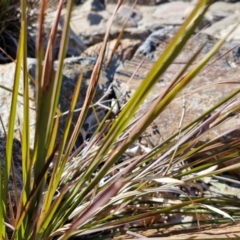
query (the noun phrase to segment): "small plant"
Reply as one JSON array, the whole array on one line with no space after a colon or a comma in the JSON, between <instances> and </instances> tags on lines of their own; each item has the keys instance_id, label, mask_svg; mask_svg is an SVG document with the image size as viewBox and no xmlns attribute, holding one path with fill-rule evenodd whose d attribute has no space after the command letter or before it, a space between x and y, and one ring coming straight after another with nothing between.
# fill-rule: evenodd
<instances>
[{"instance_id":1,"label":"small plant","mask_svg":"<svg viewBox=\"0 0 240 240\"><path fill-rule=\"evenodd\" d=\"M228 199L221 200L202 196L196 197L190 197L186 195L180 199L178 196L183 193L178 187L181 186L187 190L190 183L195 180L222 172L226 169L203 172L199 175L183 180L182 176L202 171L218 164L219 160L209 163L205 154L193 164L186 161L189 157L194 157L216 143L221 138L196 146L194 142L213 127L205 128L203 126L218 125L227 117L221 113L225 106L239 93L240 89L181 130L181 135L178 139L179 132L154 148L145 149L141 145L141 153L130 158L128 153L147 128L163 111L177 95L203 68L224 42L223 38L197 65L190 69L191 62L198 56L197 52L164 93L156 99L150 110L140 119L134 120L134 116L160 77L171 64L185 46L203 17L209 6L208 1L199 1L191 15L186 20L132 97L118 113L111 114L113 109L109 109L104 120L90 139L80 148L74 151L74 146L87 116L88 110L92 108L92 102L103 62L104 54L113 18L123 1L119 1L114 12L104 39L104 43L92 74L84 103L73 131L70 131L73 112L81 86L81 75L74 91L63 136L59 142L57 138L59 118L58 103L62 81L63 60L66 54L66 47L68 43L69 25L73 1L67 1L67 11L60 47L58 69L54 73L53 64L53 47L56 39L57 27L64 1L60 0L55 20L50 36L47 49L44 56L43 33L44 14L47 7L47 1L43 0L40 5L38 20L38 34L36 44L37 65L35 82L36 86L36 127L34 148L30 150L29 141L29 102L27 58L27 35L26 0L21 0L21 32L19 42L14 85L12 91L12 102L7 139L5 170L2 179L0 191L1 198L0 211L0 218L4 224L0 224L0 232L3 239L68 239L73 236L103 232L108 233L109 230L124 229L127 225L130 230L164 227L163 221L170 215L183 214L193 216L200 222L201 216L207 216L206 224L210 222L219 223L235 219L236 215L228 208L220 209L224 206L239 208L236 203ZM21 201L16 211L11 216L11 223L8 217L11 206L7 206L8 198L8 182L10 175L18 90L20 78L20 70L24 73L24 123L22 131L22 174L23 188L21 194ZM239 111L238 106L228 110L227 115ZM230 155L221 160L237 157ZM50 165L53 161L54 164L50 174ZM206 118L209 113L213 113L210 117Z\"/></svg>"}]
</instances>

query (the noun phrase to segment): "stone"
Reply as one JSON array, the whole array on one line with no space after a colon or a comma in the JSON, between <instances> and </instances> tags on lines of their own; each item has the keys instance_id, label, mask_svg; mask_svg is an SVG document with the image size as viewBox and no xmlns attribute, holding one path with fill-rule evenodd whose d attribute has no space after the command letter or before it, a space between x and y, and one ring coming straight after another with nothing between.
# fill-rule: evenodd
<instances>
[{"instance_id":1,"label":"stone","mask_svg":"<svg viewBox=\"0 0 240 240\"><path fill-rule=\"evenodd\" d=\"M68 45L65 58L81 56L80 55L87 47L83 42L81 39L70 26L69 32L69 36ZM56 41L54 45L54 60L58 60L58 56L60 47L62 34L64 23L64 19L65 18L61 17L59 22L57 34L56 39ZM54 14L57 12L54 12L49 15L47 15L47 17L45 27L44 46L45 51L46 51L49 38L51 32L52 24L52 23L54 19Z\"/></svg>"},{"instance_id":2,"label":"stone","mask_svg":"<svg viewBox=\"0 0 240 240\"><path fill-rule=\"evenodd\" d=\"M214 2L209 8L208 12L208 16L211 15L212 15L212 19L208 19L211 20L215 20L213 19L220 20L231 15L236 13L239 12L240 8L240 3L232 3L220 1L218 2Z\"/></svg>"},{"instance_id":3,"label":"stone","mask_svg":"<svg viewBox=\"0 0 240 240\"><path fill-rule=\"evenodd\" d=\"M96 13L92 13L90 12L87 17L88 21L89 21L90 25L97 25L102 21L103 17L100 15Z\"/></svg>"},{"instance_id":4,"label":"stone","mask_svg":"<svg viewBox=\"0 0 240 240\"><path fill-rule=\"evenodd\" d=\"M79 96L77 101L76 108L81 108L85 99L87 89L91 75L96 60L95 58L79 57L66 59L64 61L63 79L59 102L61 111L64 112L68 111L69 109L76 83L81 72L83 72L83 80ZM11 104L12 92L0 87L0 112L3 123L0 127L0 132L8 131L9 108L10 110ZM0 84L8 89L12 89L13 85L14 76L15 68L15 63L11 63L4 65L0 65ZM30 144L33 148L35 126L35 104L34 100L35 92L35 88L33 84L29 84L29 88L30 96L33 99L29 101L30 113ZM17 113L17 117L15 121L15 137L21 142L20 132L22 128L23 118L23 99L20 95L18 98ZM96 92L93 102L95 102L101 98L104 94L110 83L106 73L103 68L101 73L100 78ZM28 59L28 63L29 72L33 77L35 74L36 59ZM60 132L63 131L66 115L62 119L62 124L60 128ZM20 79L19 93L23 93L23 83ZM79 113L74 113L73 118L73 126L76 121ZM57 64L57 60L54 64L56 70Z\"/></svg>"},{"instance_id":5,"label":"stone","mask_svg":"<svg viewBox=\"0 0 240 240\"><path fill-rule=\"evenodd\" d=\"M181 25L186 17L190 14L197 1L181 1L173 0L169 1L163 0L156 0L148 1L143 0L138 1L128 21L123 33L123 38L135 39L139 39L143 41L151 34L164 26L175 25ZM86 49L85 45L89 47L93 45L101 42L106 32L109 19L111 18L112 14L116 7L117 0L101 1L88 0L90 1L81 1L83 4L74 7L70 24L72 31L76 36L71 35L67 57L78 56ZM203 20L200 24L197 30L201 30L215 37L220 38L239 20L239 13L240 3L236 1L229 1L212 1L214 2L210 7ZM133 0L126 0L117 13L112 27L110 33L109 39L112 40L118 37L130 12L134 2ZM239 28L230 37L228 41L239 41ZM48 21L48 25L51 25L55 12L52 12L47 15ZM66 9L63 9L62 15L66 14ZM56 57L58 54L58 50L56 50Z\"/></svg>"},{"instance_id":6,"label":"stone","mask_svg":"<svg viewBox=\"0 0 240 240\"><path fill-rule=\"evenodd\" d=\"M85 1L80 7L83 13L84 12L94 11L98 12L96 11L101 11L105 10L105 4L104 0L87 0L89 1Z\"/></svg>"},{"instance_id":7,"label":"stone","mask_svg":"<svg viewBox=\"0 0 240 240\"><path fill-rule=\"evenodd\" d=\"M110 14L106 11L98 11L84 10L81 5L75 7L72 12L72 18L71 16L70 26L74 33L83 41L84 45L89 46L102 41L104 34L105 34L107 25L106 24L106 19L110 18Z\"/></svg>"},{"instance_id":8,"label":"stone","mask_svg":"<svg viewBox=\"0 0 240 240\"><path fill-rule=\"evenodd\" d=\"M70 22L70 26L74 33L83 41L85 45L91 45L92 43L96 43L100 41L104 35L106 28L106 24L103 20L110 17L110 15L105 10L105 6L104 1L101 1L92 0L88 1L85 1L82 5L76 6L74 8L72 12L72 17ZM100 40L99 36L101 36Z\"/></svg>"},{"instance_id":9,"label":"stone","mask_svg":"<svg viewBox=\"0 0 240 240\"><path fill-rule=\"evenodd\" d=\"M11 167L9 182L8 180L8 191L10 195L13 208L14 212L16 213L17 209L17 203L19 202L21 195L21 191L23 186L22 171L22 157L21 146L21 142L15 139L14 138L13 144L12 159L12 166L14 167L14 171ZM6 137L1 134L0 139L0 151L1 171L1 176L3 179L3 174L5 171L4 167L5 169L6 149ZM9 198L7 206L9 206ZM8 213L8 218L9 216L9 211Z\"/></svg>"},{"instance_id":10,"label":"stone","mask_svg":"<svg viewBox=\"0 0 240 240\"><path fill-rule=\"evenodd\" d=\"M73 92L77 81L81 72L83 73L83 79L79 96L78 97L76 108L81 108L85 99L87 89L91 75L96 60L95 58L80 57L76 58L70 58L64 60L63 80L59 102L60 109L63 113L69 110ZM17 111L17 117L15 122L16 128L12 151L13 154L12 159L12 165L14 168L14 174L12 168L11 171L8 186L14 213L17 211L17 204L20 200L21 195L21 191L23 187L22 171L21 134L20 134L23 122L23 99L20 95L18 98ZM5 164L6 144L6 137L2 135L4 131L8 132L8 122L12 95L11 91L4 89L6 88L0 87L0 109L1 119L3 123L0 127L0 150L1 172L1 177L3 177ZM11 64L0 65L0 84L5 87L12 89L15 69L15 63L9 63ZM30 113L30 147L32 148L34 144L35 124L35 117L36 117L34 100L35 92L34 84L30 83L29 86L30 97L34 99L29 101ZM90 110L87 118L76 145L81 144L85 138L91 137L92 132L96 129L97 119L91 115L92 111ZM103 69L101 72L99 81L93 101L94 103L103 97L110 83L105 71ZM28 59L28 66L30 74L33 76L35 75L36 59ZM60 139L63 134L66 118L65 114L60 120L58 139ZM103 119L105 111L100 108L96 108L100 122ZM73 114L72 129L76 123L79 113L79 111ZM22 76L21 74L19 93L23 93L23 87ZM58 64L58 63L57 60L54 64L55 70ZM9 217L9 211L7 207L7 212ZM6 206L9 206L9 200Z\"/></svg>"},{"instance_id":11,"label":"stone","mask_svg":"<svg viewBox=\"0 0 240 240\"><path fill-rule=\"evenodd\" d=\"M114 24L121 27L125 24L125 23L128 18L127 25L125 26L130 27L137 27L138 25L138 20L139 22L142 18L142 14L136 9L132 9L132 6L122 5L118 11L114 19Z\"/></svg>"},{"instance_id":12,"label":"stone","mask_svg":"<svg viewBox=\"0 0 240 240\"><path fill-rule=\"evenodd\" d=\"M3 124L0 125L0 132L8 132L8 125L9 117L11 106L12 95L11 91L5 89L1 87L0 90L0 114ZM6 65L0 65L0 85L5 87L9 89L13 89L14 78L15 70L16 63L12 62L14 63L4 64ZM23 121L23 97L19 96L18 95L18 100L16 116L15 123L15 137L19 140L21 141L20 133ZM33 86L30 83L29 88L29 96L33 99L29 101L29 105L30 111L29 110L30 118L30 132L33 132L35 128L34 123L35 125L35 110L34 95L35 95ZM23 93L23 83L22 78L23 80L22 71L21 73L21 77L19 89L19 93ZM29 58L28 64L32 65L33 61L34 60L30 59ZM31 140L30 140L33 144L34 136L30 136Z\"/></svg>"},{"instance_id":13,"label":"stone","mask_svg":"<svg viewBox=\"0 0 240 240\"><path fill-rule=\"evenodd\" d=\"M114 55L115 56L119 58L121 62L123 62L131 59L140 45L141 44L141 40L123 39L122 39L119 44ZM100 50L102 46L102 43L98 43L94 45L85 50L83 54L87 56L96 57L99 55ZM105 55L105 61L107 62L109 61L115 46L117 39L115 39L108 42Z\"/></svg>"},{"instance_id":14,"label":"stone","mask_svg":"<svg viewBox=\"0 0 240 240\"><path fill-rule=\"evenodd\" d=\"M110 64L109 62L114 49L117 39L115 39L108 42L105 54L104 61L105 66L109 63L109 65L107 72L108 78L112 81L116 70L120 63L131 59L140 45L141 44L141 40L123 39L121 40L119 45L116 50L116 51L112 57ZM85 50L84 53L80 56L85 56L98 57L102 46L102 43L98 43Z\"/></svg>"},{"instance_id":15,"label":"stone","mask_svg":"<svg viewBox=\"0 0 240 240\"><path fill-rule=\"evenodd\" d=\"M217 38L221 38L225 36L226 34L230 32L230 31L234 26L234 25L240 21L240 18L239 13L234 13L236 14L231 14L231 15L215 23L211 26L204 30L202 31L205 33L216 37ZM234 40L238 39L239 42L239 27L229 36L228 41Z\"/></svg>"},{"instance_id":16,"label":"stone","mask_svg":"<svg viewBox=\"0 0 240 240\"><path fill-rule=\"evenodd\" d=\"M76 84L81 73L83 73L83 78L82 83L77 101L75 108L80 109L83 105L86 95L87 89L89 85L92 71L96 62L96 58L92 57L75 57L69 58L64 60L63 77L62 84L59 101L60 111L63 113L69 110ZM93 103L97 102L101 98L103 97L107 90L110 84L110 82L103 65L100 75L99 80L93 100ZM67 115L60 118L59 139L63 134L64 128L67 117ZM79 115L79 111L73 114L72 123L72 130L75 125L77 121ZM30 74L34 76L35 70L35 64L32 64L29 68ZM54 61L54 66L55 70L57 69L58 61ZM76 144L82 144L82 138L83 137L79 136L80 141ZM89 116L92 112L90 109L88 113Z\"/></svg>"},{"instance_id":17,"label":"stone","mask_svg":"<svg viewBox=\"0 0 240 240\"><path fill-rule=\"evenodd\" d=\"M151 33L157 30L162 27L162 23L157 19L153 16L153 12L155 11L156 7L157 6L144 6L141 5L137 6L137 8L142 15L142 19L138 21L138 29L148 29L150 32Z\"/></svg>"},{"instance_id":18,"label":"stone","mask_svg":"<svg viewBox=\"0 0 240 240\"><path fill-rule=\"evenodd\" d=\"M177 1L175 2L171 2L158 5L153 13L153 16L160 21L161 21L162 24L174 24L172 25L178 24L182 24L184 19L184 13L188 7L189 5L190 4L182 1Z\"/></svg>"},{"instance_id":19,"label":"stone","mask_svg":"<svg viewBox=\"0 0 240 240\"><path fill-rule=\"evenodd\" d=\"M154 32L150 35L149 36L139 48L137 52L149 58L152 58L152 53L154 53L161 42L164 42L169 36L173 30L175 28L172 26L167 26L169 27L164 27Z\"/></svg>"},{"instance_id":20,"label":"stone","mask_svg":"<svg viewBox=\"0 0 240 240\"><path fill-rule=\"evenodd\" d=\"M206 19L212 23L212 24L221 20L224 19L224 18L236 13L239 11L240 3L231 3L222 1L219 1L212 3L204 17ZM184 16L185 14L185 17L189 15L195 6L197 2L198 1L194 1L185 11Z\"/></svg>"},{"instance_id":21,"label":"stone","mask_svg":"<svg viewBox=\"0 0 240 240\"><path fill-rule=\"evenodd\" d=\"M159 0L138 0L137 3L138 4L145 5L149 5L147 6L152 5L156 5L157 2L159 2ZM117 4L118 2L118 0L106 0L108 5L110 3ZM132 4L136 1L134 0L125 0L125 3L130 4Z\"/></svg>"},{"instance_id":22,"label":"stone","mask_svg":"<svg viewBox=\"0 0 240 240\"><path fill-rule=\"evenodd\" d=\"M231 67L236 68L240 68L240 48L238 45L237 47L232 50L234 51L232 51L230 56L228 62L229 63Z\"/></svg>"},{"instance_id":23,"label":"stone","mask_svg":"<svg viewBox=\"0 0 240 240\"><path fill-rule=\"evenodd\" d=\"M77 6L72 13L71 23L70 21L71 28L79 38L83 41L85 45L90 46L98 43L102 41L106 32L107 28L108 22L116 6L112 4L106 4L106 10L102 11L95 12L91 11L83 11L82 6ZM144 40L151 33L151 29L150 29L142 24L142 13L138 9L138 7L136 7L130 17L124 30L122 38L137 39ZM131 6L123 5L119 10L115 17L112 28L111 26L109 39L111 40L117 38L123 27L126 20L129 15L131 10ZM151 23L151 24L159 26L156 21ZM92 20L97 17L98 20ZM99 24L92 24L97 23ZM141 22L141 24L138 23Z\"/></svg>"},{"instance_id":24,"label":"stone","mask_svg":"<svg viewBox=\"0 0 240 240\"><path fill-rule=\"evenodd\" d=\"M184 111L184 117L180 127L182 128L223 99L231 93L236 90L236 85L226 83L226 81L239 82L239 69L231 67L229 63L229 56L223 56L224 53L231 51L233 44L225 44L223 48L216 54L215 58L222 57L209 67L205 68L184 90L160 115L154 122L155 127L157 127L159 134L154 131L150 125L146 132L153 146L155 146L167 139L175 133L179 131L179 126L181 117ZM151 35L139 48L132 60L120 65L117 69L114 78L114 88L117 95L123 94L122 103L123 105L129 96L133 95L138 86L141 84L143 78L147 76L148 72L159 57L176 31L176 28L171 31L166 28L166 35L160 33L164 30L158 31L158 39L156 35ZM196 38L194 35L185 48L165 73L161 77L142 106L136 117L143 116L152 105L154 100L167 88L176 74L180 72L183 67L190 59L193 54L202 46L204 46L201 53L197 58L193 64L194 65L211 49L216 42L216 40L208 35L199 33ZM231 126L235 126L239 124L237 115L207 134L203 137L203 141L214 138L228 130ZM138 70L130 81L129 79L137 67Z\"/></svg>"}]
</instances>

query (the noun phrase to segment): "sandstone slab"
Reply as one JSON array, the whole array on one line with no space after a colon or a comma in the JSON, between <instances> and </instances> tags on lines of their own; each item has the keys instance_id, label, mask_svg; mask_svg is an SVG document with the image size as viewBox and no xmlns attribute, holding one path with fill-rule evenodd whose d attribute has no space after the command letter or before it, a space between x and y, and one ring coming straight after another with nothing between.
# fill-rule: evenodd
<instances>
[{"instance_id":1,"label":"sandstone slab","mask_svg":"<svg viewBox=\"0 0 240 240\"><path fill-rule=\"evenodd\" d=\"M140 40L124 39L122 40L121 40L114 54L114 56L118 58L123 62L132 58L139 46L140 46L141 42ZM102 46L102 43L99 43L92 46L85 50L83 54L86 54L87 56L96 57L99 55L100 50ZM114 48L117 41L117 39L116 39L109 41L106 48L105 59L106 63L107 62L109 61L111 56L113 53Z\"/></svg>"},{"instance_id":2,"label":"sandstone slab","mask_svg":"<svg viewBox=\"0 0 240 240\"><path fill-rule=\"evenodd\" d=\"M203 31L204 33L220 38L224 37L226 34L230 32L230 31L235 25L237 23L240 21L240 17L239 13L237 13L230 15L215 23L214 24ZM228 41L238 40L239 43L239 27L229 36Z\"/></svg>"},{"instance_id":3,"label":"sandstone slab","mask_svg":"<svg viewBox=\"0 0 240 240\"><path fill-rule=\"evenodd\" d=\"M0 132L8 132L8 125L10 110L11 108L12 92L1 87L0 90L0 115L3 122L3 127L1 124L0 128ZM11 90L12 89L13 89L14 78L16 63L8 63L10 64L0 65L0 82L1 86L6 87ZM17 115L15 121L15 137L19 140L21 141L19 132L21 129L23 121L23 98L20 96L18 96L17 113ZM30 132L34 131L35 117L35 105L34 101L29 101L30 113ZM19 89L19 93L23 94L23 76L21 71L21 79ZM29 95L33 100L34 98L34 89L30 83L29 91ZM33 62L33 60L29 59L30 66ZM31 141L33 141L33 137L32 135Z\"/></svg>"},{"instance_id":4,"label":"sandstone slab","mask_svg":"<svg viewBox=\"0 0 240 240\"><path fill-rule=\"evenodd\" d=\"M63 81L61 90L59 103L61 112L65 112L69 110L69 109L76 83L78 79L81 72L83 73L83 80L79 96L77 101L76 108L81 108L85 99L86 93L91 75L96 60L95 58L79 57L77 58L73 58L65 59L64 64L63 77ZM11 99L12 95L11 91L7 90L3 88L0 88L0 113L3 123L0 127L0 132L8 131L9 110L11 107ZM12 89L13 85L15 68L15 63L12 63L4 65L0 65L0 84L8 89ZM94 103L101 98L104 94L110 83L106 73L103 68L100 78L99 82L94 99ZM22 128L23 120L23 99L20 95L18 99L17 110L17 117L15 121L16 128L15 135L16 138L21 141L21 138L19 132ZM33 146L34 137L35 129L35 101L29 101L30 113L30 136L31 146ZM29 59L28 63L29 67L29 72L33 77L35 74L36 59ZM30 97L34 99L35 91L34 85L30 84ZM23 93L23 83L21 79L19 89L19 93ZM78 112L73 115L73 126L77 118L79 113ZM62 119L62 127L59 131L63 131L63 128L66 116ZM58 64L56 60L54 65L56 70Z\"/></svg>"},{"instance_id":5,"label":"sandstone slab","mask_svg":"<svg viewBox=\"0 0 240 240\"><path fill-rule=\"evenodd\" d=\"M136 3L143 5L155 5L158 3L156 2L161 2L161 0L138 0L138 2ZM113 3L116 4L118 1L119 0L106 0L108 4L109 3ZM134 0L126 0L125 3L132 4L136 1Z\"/></svg>"},{"instance_id":6,"label":"sandstone slab","mask_svg":"<svg viewBox=\"0 0 240 240\"><path fill-rule=\"evenodd\" d=\"M153 123L158 127L159 134L155 135L151 127L148 128L146 132L149 135L153 145L160 143L168 138L173 134L179 131L179 126L184 127L189 123L230 94L240 86L239 75L240 73L238 68L233 68L229 63L229 56L224 56L210 66L205 68L184 90L163 112ZM156 32L149 37L144 44L142 44L135 55L132 60L121 65L117 70L114 78L114 82L117 90L117 94L119 94L118 89L123 95L122 102L126 101L127 96L132 95L141 83L143 78L147 76L148 72L166 47L172 36L174 35L175 29L169 30L168 28L168 33L163 29ZM177 58L165 73L164 75L160 77L158 82L152 90L137 116L141 116L145 114L148 109L152 106L154 99L158 97L169 85L174 77L190 59L194 52L202 46L204 46L202 52L192 66L193 66L211 49L216 41L215 39L205 34L198 34L197 37L192 37L183 51ZM224 124L205 135L203 140L211 139L228 130L231 126L235 126L240 123L237 115ZM233 44L227 44L216 54L215 59L221 56L232 48ZM140 68L130 81L129 80L136 68ZM183 113L184 113L182 124L180 120ZM230 81L236 84L228 83Z\"/></svg>"},{"instance_id":7,"label":"sandstone slab","mask_svg":"<svg viewBox=\"0 0 240 240\"><path fill-rule=\"evenodd\" d=\"M157 6L155 11L153 12L153 16L157 19L163 23L168 24L180 24L183 22L184 18L184 13L188 7L189 5L190 4L182 1L175 1L177 2L173 2L161 4Z\"/></svg>"}]
</instances>

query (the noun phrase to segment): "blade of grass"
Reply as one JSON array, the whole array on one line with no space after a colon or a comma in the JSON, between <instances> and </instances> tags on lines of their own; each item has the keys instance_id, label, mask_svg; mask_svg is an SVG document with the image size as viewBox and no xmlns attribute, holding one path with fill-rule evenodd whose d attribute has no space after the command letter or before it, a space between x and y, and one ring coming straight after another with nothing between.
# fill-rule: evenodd
<instances>
[{"instance_id":1,"label":"blade of grass","mask_svg":"<svg viewBox=\"0 0 240 240\"><path fill-rule=\"evenodd\" d=\"M137 0L135 0L130 11L128 16L127 17L125 22L118 36L115 44L108 61L106 65L107 70L108 69L110 65L112 60L115 53L116 52L121 40L125 30L127 26L128 21L132 14L137 2Z\"/></svg>"},{"instance_id":2,"label":"blade of grass","mask_svg":"<svg viewBox=\"0 0 240 240\"><path fill-rule=\"evenodd\" d=\"M41 231L40 228L41 226L41 229L46 229L48 225L46 223L50 221L51 220L50 215L46 215L46 214L49 210L50 209L51 201L53 198L55 191L51 190L53 189L57 189L66 162L63 161L61 162L64 148L66 143L72 121L73 111L76 105L76 104L80 90L81 85L82 83L83 75L81 74L75 88L73 95L72 101L70 106L70 110L68 115L68 119L67 119L63 137L61 145L59 150L58 157L55 164L50 182L48 187L49 191L47 191L44 201L43 207L42 209L44 210L41 217L39 225L39 231Z\"/></svg>"},{"instance_id":3,"label":"blade of grass","mask_svg":"<svg viewBox=\"0 0 240 240\"><path fill-rule=\"evenodd\" d=\"M38 18L38 27L36 41L36 57L37 61L36 68L36 74L35 74L37 82L35 86L36 88L36 110L37 108L36 114L38 114L38 109L40 109L40 105L42 96L42 90L41 83L40 79L42 79L42 71L43 67L42 64L44 57L44 30L43 28L44 24L44 20L45 14L47 7L47 0L44 0L40 2L40 10Z\"/></svg>"},{"instance_id":4,"label":"blade of grass","mask_svg":"<svg viewBox=\"0 0 240 240\"><path fill-rule=\"evenodd\" d=\"M21 1L22 17L21 36L23 45L21 46L23 49L23 59L22 57L23 64L22 69L23 67L23 82L24 90L23 94L24 106L23 120L22 141L22 169L24 188L23 200L23 204L25 204L27 200L28 194L29 196L31 185L30 187L31 181L31 175L30 154L30 146L29 125L29 85L28 80L27 59L27 29L26 8L26 1Z\"/></svg>"},{"instance_id":5,"label":"blade of grass","mask_svg":"<svg viewBox=\"0 0 240 240\"><path fill-rule=\"evenodd\" d=\"M100 50L99 56L92 72L92 73L88 89L87 91L85 100L75 128L70 140L67 148L67 152L70 153L73 147L73 145L76 141L77 137L78 137L83 124L83 120L86 118L87 114L87 110L89 107L92 101L96 88L100 74L105 53L108 39L109 38L110 30L111 27L114 19L114 17L119 8L123 3L123 0L119 0L119 1L113 13L109 22L102 46Z\"/></svg>"},{"instance_id":6,"label":"blade of grass","mask_svg":"<svg viewBox=\"0 0 240 240\"><path fill-rule=\"evenodd\" d=\"M41 213L40 209L42 202L43 195L42 194L46 180L46 171L44 171L45 164L47 160L48 149L49 143L52 137L53 126L56 109L55 103L56 99L56 93L57 85L61 83L54 81L55 73L53 67L53 47L56 40L57 28L61 10L63 6L63 0L61 0L59 3L55 19L48 44L44 61L43 69L40 65L38 69L42 69L42 79L37 79L38 85L37 91L38 91L37 97L40 102L37 102L38 110L37 108L38 115L37 113L36 129L34 147L33 155L34 171L34 179L33 188L36 190L33 199L29 203L29 211L37 216ZM30 225L26 232L30 234L30 232L34 230L34 235L36 235L36 222L34 222L32 228ZM36 219L33 215L31 219ZM39 34L41 37L41 28ZM35 186L36 184L40 184L40 186ZM45 175L41 174L45 173Z\"/></svg>"},{"instance_id":7,"label":"blade of grass","mask_svg":"<svg viewBox=\"0 0 240 240\"><path fill-rule=\"evenodd\" d=\"M10 112L8 131L7 139L6 144L6 159L5 163L4 180L4 191L2 191L2 204L3 202L2 209L4 218L2 219L5 219L6 215L6 205L7 201L8 183L10 175L10 170L12 158L12 152L14 133L15 122L16 116L17 102L19 85L21 72L21 66L23 57L25 53L23 52L25 51L24 44L24 31L25 33L23 18L22 20L23 33L20 38L18 50L16 67L14 77L14 82L12 96ZM5 228L6 227L2 226L2 234L5 235ZM24 1L22 3L24 6Z\"/></svg>"}]
</instances>

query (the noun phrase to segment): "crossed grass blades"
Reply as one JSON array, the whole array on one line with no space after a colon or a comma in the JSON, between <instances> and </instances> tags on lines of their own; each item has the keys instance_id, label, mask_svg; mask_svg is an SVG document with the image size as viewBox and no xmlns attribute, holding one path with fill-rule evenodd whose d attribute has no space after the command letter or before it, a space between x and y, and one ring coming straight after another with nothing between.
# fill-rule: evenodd
<instances>
[{"instance_id":1,"label":"crossed grass blades","mask_svg":"<svg viewBox=\"0 0 240 240\"><path fill-rule=\"evenodd\" d=\"M81 86L82 77L80 76L73 95L64 134L60 142L56 140L59 118L55 118L58 112L58 102L62 79L63 62L68 43L69 25L73 2L68 0L59 56L58 70L53 75L53 54L57 31L57 27L64 1L59 1L56 17L50 36L46 53L44 53L43 38L44 14L47 8L47 0L42 0L39 7L38 26L36 45L36 57L38 62L36 72L36 129L34 149L29 150L29 104L27 61L28 40L27 36L28 20L26 16L27 1L21 0L20 32L14 85L12 91L12 101L6 147L6 160L0 188L1 203L0 208L0 231L2 239L67 239L77 235L85 237L89 234L127 228L133 231L150 228L162 228L166 226L165 221L169 215L191 215L201 225L207 223L222 223L238 220L239 205L229 198L190 197L186 193L184 198L173 199L181 192L177 186L189 184L180 178L190 173L206 170L203 175L188 179L189 182L229 170L229 169L208 170L217 165L218 161L209 163L204 155L191 165L183 160L195 156L206 148L218 149L214 145L220 138L195 147L196 140L214 126L226 121L239 111L239 106L229 109L226 115L221 114L226 105L234 99L240 90L238 89L224 100L181 130L181 138L178 132L154 148L142 149L140 154L129 157L128 152L145 130L179 93L202 69L226 40L221 39L207 55L196 65L190 69L191 62L196 58L198 51L172 82L166 91L156 99L151 109L139 120L133 120L135 115L161 75L165 72L184 47L203 17L209 6L209 1L199 1L192 13L179 30L129 101L111 118L112 107L90 140L77 152L73 149L91 105L102 64L112 22L116 13L123 1L119 1L108 26L103 45L92 74L86 98L73 132L70 131L72 115ZM12 207L14 200L8 193L8 183L10 176L10 171L15 172L11 165L18 90L21 70L24 74L24 123L22 131L22 176L23 186L16 212ZM235 154L230 154L220 161L238 158ZM128 156L127 160L116 166L119 160ZM49 167L54 158L54 165L49 176ZM172 169L179 163L185 163L179 165L178 172ZM236 147L236 143L230 141L229 146ZM231 169L238 168L240 164L234 164ZM228 131L235 131L236 127ZM221 149L216 154L221 154ZM211 113L211 117L205 118Z\"/></svg>"}]
</instances>

